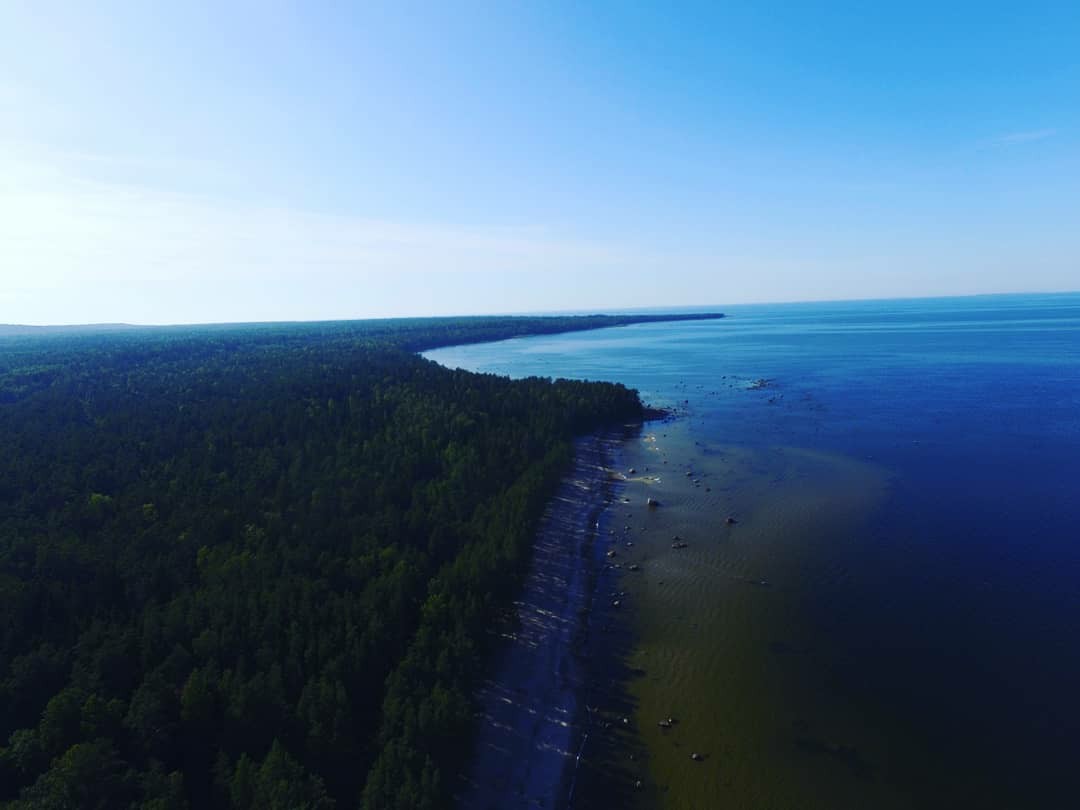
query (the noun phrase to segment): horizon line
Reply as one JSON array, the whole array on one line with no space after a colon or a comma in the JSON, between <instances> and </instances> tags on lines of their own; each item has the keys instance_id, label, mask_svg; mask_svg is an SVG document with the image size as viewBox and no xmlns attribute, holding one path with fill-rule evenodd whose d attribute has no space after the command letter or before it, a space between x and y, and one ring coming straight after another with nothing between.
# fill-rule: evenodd
<instances>
[{"instance_id":1,"label":"horizon line","mask_svg":"<svg viewBox=\"0 0 1080 810\"><path fill-rule=\"evenodd\" d=\"M603 309L524 310L489 312L463 312L421 315L395 315L300 319L217 321L198 321L163 323L144 323L121 321L106 322L50 323L28 323L6 322L0 323L0 329L144 329L194 327L251 326L350 323L377 321L410 320L431 320L453 318L512 317L553 317L632 314L663 314L667 311L682 314L696 310L704 314L720 314L722 307L769 306L790 306L802 304L815 304L933 300L1005 297L1030 297L1080 294L1080 288L1072 289L1028 291L1003 291L938 295L914 295L842 298L821 298L743 301L705 306L681 304Z\"/></svg>"}]
</instances>

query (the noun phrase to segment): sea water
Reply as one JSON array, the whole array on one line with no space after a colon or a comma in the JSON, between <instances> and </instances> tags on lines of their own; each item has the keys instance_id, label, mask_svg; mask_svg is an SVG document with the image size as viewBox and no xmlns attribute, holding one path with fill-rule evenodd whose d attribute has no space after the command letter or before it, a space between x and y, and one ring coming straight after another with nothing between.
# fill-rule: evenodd
<instances>
[{"instance_id":1,"label":"sea water","mask_svg":"<svg viewBox=\"0 0 1080 810\"><path fill-rule=\"evenodd\" d=\"M626 500L610 509L623 563L638 562L640 571L622 576L638 638L630 659L636 730L648 747L648 762L621 766L620 778L642 779L641 802L672 807L1063 807L1080 801L1080 297L1064 294L726 307L723 320L650 324L435 350L426 356L446 365L499 374L614 380L638 389L647 403L677 410L678 420L649 427L625 452ZM687 548L671 548L677 534Z\"/></svg>"}]
</instances>

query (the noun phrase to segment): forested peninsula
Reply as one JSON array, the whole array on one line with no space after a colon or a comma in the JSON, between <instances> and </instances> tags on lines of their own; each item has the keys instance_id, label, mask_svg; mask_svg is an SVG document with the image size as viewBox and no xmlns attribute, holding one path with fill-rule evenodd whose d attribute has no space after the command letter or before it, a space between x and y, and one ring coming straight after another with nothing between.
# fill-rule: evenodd
<instances>
[{"instance_id":1,"label":"forested peninsula","mask_svg":"<svg viewBox=\"0 0 1080 810\"><path fill-rule=\"evenodd\" d=\"M510 602L527 566L537 519L571 457L571 439L602 425L641 418L638 394L618 384L536 379L515 380L443 368L414 354L438 346L661 320L720 317L712 314L675 316L495 317L158 328L0 329L0 806L7 808L281 808L436 808L445 806L472 729L471 696L489 644L488 629Z\"/></svg>"}]
</instances>

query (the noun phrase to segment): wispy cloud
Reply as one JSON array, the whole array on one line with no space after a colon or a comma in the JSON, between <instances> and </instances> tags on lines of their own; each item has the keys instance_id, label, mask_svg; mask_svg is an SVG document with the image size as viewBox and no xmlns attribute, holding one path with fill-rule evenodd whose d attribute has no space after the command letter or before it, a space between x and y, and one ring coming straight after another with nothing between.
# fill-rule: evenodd
<instances>
[{"instance_id":1,"label":"wispy cloud","mask_svg":"<svg viewBox=\"0 0 1080 810\"><path fill-rule=\"evenodd\" d=\"M631 254L607 245L568 238L543 228L404 222L320 213L282 207L229 203L195 195L75 178L54 170L7 166L0 187L0 232L6 237L0 247L0 262L7 268L21 267L30 285L80 277L119 281L231 276L247 278L325 272L384 274L390 272L446 272L461 268L502 273L568 263L591 266L628 260Z\"/></svg>"},{"instance_id":2,"label":"wispy cloud","mask_svg":"<svg viewBox=\"0 0 1080 810\"><path fill-rule=\"evenodd\" d=\"M997 137L993 139L994 143L1002 145L1013 145L1045 140L1058 134L1058 130L1054 128L1046 128L1044 129L1012 132Z\"/></svg>"},{"instance_id":3,"label":"wispy cloud","mask_svg":"<svg viewBox=\"0 0 1080 810\"><path fill-rule=\"evenodd\" d=\"M617 276L620 268L650 261L639 252L621 245L585 240L541 226L514 227L394 221L223 201L131 184L102 182L71 174L68 167L7 160L0 154L0 322L76 322L88 320L130 320L147 322L405 314L446 310L521 309L559 306L547 290L573 284L580 276ZM81 315L79 302L95 306L100 315Z\"/></svg>"}]
</instances>

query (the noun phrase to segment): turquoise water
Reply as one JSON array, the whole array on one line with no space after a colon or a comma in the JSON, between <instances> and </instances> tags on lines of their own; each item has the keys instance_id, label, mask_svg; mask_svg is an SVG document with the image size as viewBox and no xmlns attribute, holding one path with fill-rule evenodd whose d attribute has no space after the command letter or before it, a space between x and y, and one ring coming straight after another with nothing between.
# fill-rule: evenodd
<instances>
[{"instance_id":1,"label":"turquoise water","mask_svg":"<svg viewBox=\"0 0 1080 810\"><path fill-rule=\"evenodd\" d=\"M678 408L685 451L704 463L710 456L747 459L740 474L782 480L770 453L826 454L878 471L889 484L868 515L828 531L858 533L857 541L832 542L820 526L802 538L795 518L758 564L784 570L786 554L804 571L795 613L773 612L768 632L783 639L762 646L761 663L817 680L818 694L793 723L828 708L860 719L870 742L831 778L838 798L858 795L859 784L888 790L898 807L1070 807L1080 793L1080 492L1080 294L728 307L725 320L649 325L436 350L426 356L448 365L501 374L617 380L640 390L647 403ZM806 744L806 735L769 732L776 740L775 756L748 761L745 768L770 768L805 755L812 767L821 751L855 751L855 744ZM790 481L775 490L789 504L799 498ZM737 662L709 661L708 667L752 665L747 651ZM786 806L780 798L761 794L757 806ZM712 506L687 504L706 523ZM799 628L787 637L776 622L796 622ZM836 476L837 486L855 489L852 477ZM858 806L847 797L820 806ZM803 489L812 491L815 473L807 472ZM754 623L750 602L739 621ZM854 780L855 791L841 791L844 779Z\"/></svg>"}]
</instances>

